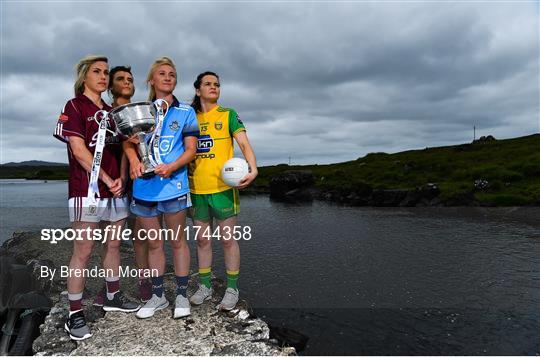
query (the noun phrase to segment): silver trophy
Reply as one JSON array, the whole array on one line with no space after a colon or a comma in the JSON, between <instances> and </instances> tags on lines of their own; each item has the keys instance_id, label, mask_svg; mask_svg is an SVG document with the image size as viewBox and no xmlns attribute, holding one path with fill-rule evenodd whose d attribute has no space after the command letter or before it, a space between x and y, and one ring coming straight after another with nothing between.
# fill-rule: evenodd
<instances>
[{"instance_id":1,"label":"silver trophy","mask_svg":"<svg viewBox=\"0 0 540 357\"><path fill-rule=\"evenodd\" d=\"M156 110L153 103L149 101L147 102L136 102L123 105L112 110L109 114L116 124L116 128L118 132L126 136L137 135L139 140L138 151L144 168L142 178L148 178L153 176L156 163L162 161L158 158L154 158L151 148L151 143L146 142L146 135L154 131L156 124Z\"/></svg>"}]
</instances>

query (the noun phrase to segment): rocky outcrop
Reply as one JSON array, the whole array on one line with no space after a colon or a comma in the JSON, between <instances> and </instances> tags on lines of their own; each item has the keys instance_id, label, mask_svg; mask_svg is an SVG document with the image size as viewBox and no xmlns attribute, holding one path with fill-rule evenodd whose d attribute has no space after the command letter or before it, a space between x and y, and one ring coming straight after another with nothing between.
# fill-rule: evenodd
<instances>
[{"instance_id":1,"label":"rocky outcrop","mask_svg":"<svg viewBox=\"0 0 540 357\"><path fill-rule=\"evenodd\" d=\"M274 200L286 202L310 202L315 198L320 200L331 201L356 206L395 207L434 206L442 205L439 196L441 192L435 183L429 183L425 185L411 189L394 189L390 190L378 189L373 189L367 184L358 184L353 187L327 189L323 187L314 187L315 180L312 171L291 171L293 170L272 176L270 183L270 198Z\"/></svg>"},{"instance_id":2,"label":"rocky outcrop","mask_svg":"<svg viewBox=\"0 0 540 357\"><path fill-rule=\"evenodd\" d=\"M278 175L273 176L270 181L270 198L275 200L289 202L308 202L313 200L311 189L314 183L313 173L310 171L294 171L290 170Z\"/></svg>"},{"instance_id":3,"label":"rocky outcrop","mask_svg":"<svg viewBox=\"0 0 540 357\"><path fill-rule=\"evenodd\" d=\"M317 199L336 202L354 206L394 207L436 206L443 205L439 199L440 189L434 184L428 184L423 186L412 189L406 189L384 190L380 189L374 190L366 188L350 190L320 190L314 195Z\"/></svg>"},{"instance_id":4,"label":"rocky outcrop","mask_svg":"<svg viewBox=\"0 0 540 357\"><path fill-rule=\"evenodd\" d=\"M40 328L41 334L33 343L33 350L38 355L229 355L293 355L297 353L293 347L279 347L276 339L270 339L270 330L266 323L254 316L246 301L239 302L236 309L229 312L216 311L216 306L224 292L225 284L221 280L213 279L214 293L212 300L198 307L192 307L192 316L176 320L172 319L172 311L174 303L174 275L165 275L165 285L166 297L171 303L171 307L161 311L152 318L140 321L134 314L112 312L106 313L101 309L91 306L92 299L103 285L102 278L88 278L84 295L84 311L93 334L92 338L79 342L71 341L64 329L65 319L68 313L68 304L65 279L56 276L52 279L42 278L40 273L42 265L53 269L68 264L72 243L64 240L55 245L41 240L39 233L16 233L12 238L4 243L0 253L16 257L33 269L41 289L50 297L54 304ZM136 295L137 278L123 278L121 282L122 291L135 300ZM121 248L122 265L134 266L132 247L127 245ZM100 260L100 249L95 249L88 266L95 266ZM196 279L191 279L188 288L188 294L192 294L196 288L195 283Z\"/></svg>"},{"instance_id":5,"label":"rocky outcrop","mask_svg":"<svg viewBox=\"0 0 540 357\"><path fill-rule=\"evenodd\" d=\"M68 310L67 294L63 294L46 319L41 328L41 334L34 342L33 349L39 355L65 354L76 355L281 355L294 354L294 348L279 349L275 341L271 341L269 337L270 332L266 323L251 314L245 302L240 303L237 309L227 313L217 311L215 307L223 293L224 283L214 280L214 288L217 288L212 300L198 307L193 307L191 316L181 319L172 319L172 307L159 312L150 319L140 320L133 314L105 312L101 309L86 304L85 311L93 334L92 338L78 343L71 341L63 329ZM174 291L173 277L170 275L165 287L168 292ZM169 293L166 298L174 304L174 297Z\"/></svg>"}]
</instances>

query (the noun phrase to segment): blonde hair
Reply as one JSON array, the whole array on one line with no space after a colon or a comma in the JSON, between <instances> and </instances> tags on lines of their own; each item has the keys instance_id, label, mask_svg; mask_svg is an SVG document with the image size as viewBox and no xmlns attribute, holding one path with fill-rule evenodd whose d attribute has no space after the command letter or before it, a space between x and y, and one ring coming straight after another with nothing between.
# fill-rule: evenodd
<instances>
[{"instance_id":1,"label":"blonde hair","mask_svg":"<svg viewBox=\"0 0 540 357\"><path fill-rule=\"evenodd\" d=\"M74 86L74 92L76 96L84 93L84 81L87 73L89 69L90 65L96 62L101 61L108 63L108 58L104 56L98 55L88 55L79 60L79 61L75 67L77 77Z\"/></svg>"},{"instance_id":2,"label":"blonde hair","mask_svg":"<svg viewBox=\"0 0 540 357\"><path fill-rule=\"evenodd\" d=\"M154 72L157 68L158 67L162 65L168 65L172 67L176 73L176 69L175 65L172 60L168 57L164 56L155 60L155 61L150 67L147 77L146 82L149 89L149 93L148 100L154 100L156 95L155 91L154 86L150 84L150 82L153 76Z\"/></svg>"}]
</instances>

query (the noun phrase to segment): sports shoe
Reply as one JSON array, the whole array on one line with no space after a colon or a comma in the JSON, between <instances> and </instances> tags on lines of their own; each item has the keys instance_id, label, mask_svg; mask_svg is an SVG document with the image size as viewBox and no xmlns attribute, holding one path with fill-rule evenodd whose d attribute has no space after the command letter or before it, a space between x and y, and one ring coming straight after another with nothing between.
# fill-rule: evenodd
<instances>
[{"instance_id":1,"label":"sports shoe","mask_svg":"<svg viewBox=\"0 0 540 357\"><path fill-rule=\"evenodd\" d=\"M174 319L183 317L191 315L190 314L190 304L187 298L182 295L177 295L176 297L174 313Z\"/></svg>"},{"instance_id":2,"label":"sports shoe","mask_svg":"<svg viewBox=\"0 0 540 357\"><path fill-rule=\"evenodd\" d=\"M232 310L236 305L239 299L239 291L232 288L227 288L225 292L224 296L222 300L218 306L218 309L223 310Z\"/></svg>"},{"instance_id":3,"label":"sports shoe","mask_svg":"<svg viewBox=\"0 0 540 357\"><path fill-rule=\"evenodd\" d=\"M140 305L136 303L131 301L120 291L119 291L114 294L114 299L110 300L106 298L103 306L103 310L108 311L133 312L139 309Z\"/></svg>"},{"instance_id":4,"label":"sports shoe","mask_svg":"<svg viewBox=\"0 0 540 357\"><path fill-rule=\"evenodd\" d=\"M212 288L208 288L203 284L199 284L198 290L190 297L189 301L194 305L200 305L205 301L211 299L213 293Z\"/></svg>"},{"instance_id":5,"label":"sports shoe","mask_svg":"<svg viewBox=\"0 0 540 357\"><path fill-rule=\"evenodd\" d=\"M78 341L86 339L92 336L89 327L87 326L84 314L82 310L74 313L69 316L66 322L64 327L65 331L69 333L71 339Z\"/></svg>"},{"instance_id":6,"label":"sports shoe","mask_svg":"<svg viewBox=\"0 0 540 357\"><path fill-rule=\"evenodd\" d=\"M151 282L147 279L143 279L145 280L139 280L139 297L142 303L146 303L148 301L152 298L152 286Z\"/></svg>"},{"instance_id":7,"label":"sports shoe","mask_svg":"<svg viewBox=\"0 0 540 357\"><path fill-rule=\"evenodd\" d=\"M100 307L102 307L104 304L106 298L106 294L105 289L101 289L95 297L93 301L93 306Z\"/></svg>"},{"instance_id":8,"label":"sports shoe","mask_svg":"<svg viewBox=\"0 0 540 357\"><path fill-rule=\"evenodd\" d=\"M151 299L143 306L137 311L136 316L139 318L148 318L153 316L155 312L167 308L169 303L163 294L162 297L158 297L157 295L153 294Z\"/></svg>"}]
</instances>

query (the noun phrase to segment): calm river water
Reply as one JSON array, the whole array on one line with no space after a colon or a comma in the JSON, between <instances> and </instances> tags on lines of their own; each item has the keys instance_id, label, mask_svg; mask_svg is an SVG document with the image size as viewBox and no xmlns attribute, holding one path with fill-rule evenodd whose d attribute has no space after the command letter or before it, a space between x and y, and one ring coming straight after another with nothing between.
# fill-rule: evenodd
<instances>
[{"instance_id":1,"label":"calm river water","mask_svg":"<svg viewBox=\"0 0 540 357\"><path fill-rule=\"evenodd\" d=\"M241 242L242 261L240 287L242 295L254 306L256 313L270 323L295 329L311 337L304 354L461 354L482 355L513 354L540 355L540 212L539 208L366 208L344 207L317 202L307 205L295 205L272 202L264 196L242 197L240 223L252 227L252 240ZM69 225L66 205L67 183L14 180L0 180L0 242L10 237L13 231L65 227ZM224 274L222 253L215 244L215 272L219 276ZM196 257L192 248L193 266Z\"/></svg>"}]
</instances>

